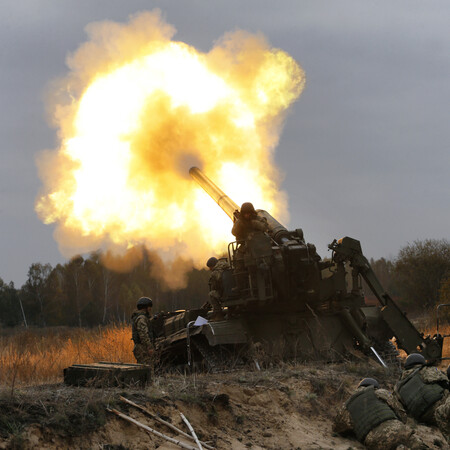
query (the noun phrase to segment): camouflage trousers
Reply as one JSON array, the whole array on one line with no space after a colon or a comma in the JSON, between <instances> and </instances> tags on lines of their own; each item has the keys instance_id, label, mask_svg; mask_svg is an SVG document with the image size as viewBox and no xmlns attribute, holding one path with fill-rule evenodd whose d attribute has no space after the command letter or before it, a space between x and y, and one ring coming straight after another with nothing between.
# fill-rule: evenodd
<instances>
[{"instance_id":1,"label":"camouflage trousers","mask_svg":"<svg viewBox=\"0 0 450 450\"><path fill-rule=\"evenodd\" d=\"M220 296L218 291L217 290L213 290L209 292L209 296L210 302L213 308L213 312L217 313L222 311L222 308L220 302Z\"/></svg>"},{"instance_id":2,"label":"camouflage trousers","mask_svg":"<svg viewBox=\"0 0 450 450\"><path fill-rule=\"evenodd\" d=\"M145 346L141 344L135 344L133 351L133 353L138 364L142 364L149 365L152 363L152 358L149 354L149 349Z\"/></svg>"},{"instance_id":3,"label":"camouflage trousers","mask_svg":"<svg viewBox=\"0 0 450 450\"><path fill-rule=\"evenodd\" d=\"M440 400L438 405L435 409L434 418L435 416L436 423L442 433L450 443L450 395L447 396Z\"/></svg>"},{"instance_id":4,"label":"camouflage trousers","mask_svg":"<svg viewBox=\"0 0 450 450\"><path fill-rule=\"evenodd\" d=\"M387 450L393 450L402 445L408 449L415 450L426 448L420 439L415 435L413 430L408 426L404 424L399 420L389 420L384 422L369 432L365 439L364 443L369 450L376 450L380 449Z\"/></svg>"}]
</instances>

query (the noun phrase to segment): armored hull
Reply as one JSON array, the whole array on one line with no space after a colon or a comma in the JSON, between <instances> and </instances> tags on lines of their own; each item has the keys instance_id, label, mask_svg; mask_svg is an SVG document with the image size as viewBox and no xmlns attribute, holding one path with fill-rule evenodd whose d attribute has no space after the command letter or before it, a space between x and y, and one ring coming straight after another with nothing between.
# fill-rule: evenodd
<instances>
[{"instance_id":1,"label":"armored hull","mask_svg":"<svg viewBox=\"0 0 450 450\"><path fill-rule=\"evenodd\" d=\"M201 365L208 370L227 370L260 358L266 361L277 362L288 359L298 361L313 360L338 361L352 357L362 358L365 354L374 355L359 344L351 327L347 326L344 317L336 313L318 315L311 311L280 311L267 305L264 309L242 312L236 311L232 312L232 308L224 308L224 318L216 321L212 312L204 309L179 312L168 320L167 325L156 341L156 346L165 367ZM372 339L374 348L386 364L398 365L397 351L389 339L390 334L387 328L380 325L380 308L368 307L360 310L359 325ZM368 329L373 329L372 335Z\"/></svg>"}]
</instances>

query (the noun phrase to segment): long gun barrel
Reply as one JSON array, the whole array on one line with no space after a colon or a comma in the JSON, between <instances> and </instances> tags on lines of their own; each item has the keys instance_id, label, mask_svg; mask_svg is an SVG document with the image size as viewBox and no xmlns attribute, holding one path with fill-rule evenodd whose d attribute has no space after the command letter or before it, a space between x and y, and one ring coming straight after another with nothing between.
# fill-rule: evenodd
<instances>
[{"instance_id":1,"label":"long gun barrel","mask_svg":"<svg viewBox=\"0 0 450 450\"><path fill-rule=\"evenodd\" d=\"M197 167L191 167L189 171L190 174L194 179L206 192L221 208L233 221L234 219L234 213L240 209L238 205L232 200ZM275 219L265 210L257 210L258 215L267 219L268 224L271 236L277 243L281 244L289 240L289 233L287 229Z\"/></svg>"},{"instance_id":2,"label":"long gun barrel","mask_svg":"<svg viewBox=\"0 0 450 450\"><path fill-rule=\"evenodd\" d=\"M239 211L238 205L233 201L217 186L197 167L190 167L189 173L194 179L206 192L221 208L233 221L235 211Z\"/></svg>"}]
</instances>

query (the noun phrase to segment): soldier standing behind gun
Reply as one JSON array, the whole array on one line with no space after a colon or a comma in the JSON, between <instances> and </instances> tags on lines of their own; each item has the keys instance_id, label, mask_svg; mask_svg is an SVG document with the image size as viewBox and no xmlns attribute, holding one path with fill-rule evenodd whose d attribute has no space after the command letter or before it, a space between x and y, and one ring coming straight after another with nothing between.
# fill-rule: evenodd
<instances>
[{"instance_id":1,"label":"soldier standing behind gun","mask_svg":"<svg viewBox=\"0 0 450 450\"><path fill-rule=\"evenodd\" d=\"M212 319L220 319L224 318L222 307L220 301L223 295L223 288L222 277L223 271L229 268L229 265L225 257L219 260L214 257L210 257L206 264L209 268L211 272L209 280L209 297L211 305L213 309L213 314Z\"/></svg>"},{"instance_id":2,"label":"soldier standing behind gun","mask_svg":"<svg viewBox=\"0 0 450 450\"><path fill-rule=\"evenodd\" d=\"M354 394L342 406L334 420L333 431L343 435L352 433L369 449L378 449L393 450L402 445L409 449L419 450L429 448L415 434L413 429L403 423L407 420L406 413L395 397L385 389L380 389L378 381L372 378L365 378L359 384Z\"/></svg>"},{"instance_id":3,"label":"soldier standing behind gun","mask_svg":"<svg viewBox=\"0 0 450 450\"><path fill-rule=\"evenodd\" d=\"M133 353L136 359L139 364L151 364L152 360L151 357L154 351L153 346L153 332L150 321L153 302L149 297L141 297L137 303L137 309L133 312L131 317L132 325L132 339L134 342L134 346Z\"/></svg>"},{"instance_id":4,"label":"soldier standing behind gun","mask_svg":"<svg viewBox=\"0 0 450 450\"><path fill-rule=\"evenodd\" d=\"M433 425L437 425L449 443L450 441L450 406L449 379L446 374L435 367L427 366L425 358L420 353L412 353L407 357L403 371L399 381L396 385L395 392L409 414L418 421Z\"/></svg>"},{"instance_id":5,"label":"soldier standing behind gun","mask_svg":"<svg viewBox=\"0 0 450 450\"><path fill-rule=\"evenodd\" d=\"M252 203L247 202L242 204L239 214L236 214L237 219L234 223L232 230L232 234L236 237L237 242L242 242L246 240L250 237L252 233L257 232L264 232L268 231L268 225L266 219L258 216L256 212Z\"/></svg>"},{"instance_id":6,"label":"soldier standing behind gun","mask_svg":"<svg viewBox=\"0 0 450 450\"><path fill-rule=\"evenodd\" d=\"M268 224L266 219L258 216L252 203L247 202L242 204L241 208L239 213L235 212L236 219L232 229L232 233L236 238L238 245L238 247L234 257L234 262L236 282L236 286L232 291L242 291L246 289L247 274L245 272L244 256L246 249L245 242L256 232L262 233L268 231Z\"/></svg>"}]
</instances>

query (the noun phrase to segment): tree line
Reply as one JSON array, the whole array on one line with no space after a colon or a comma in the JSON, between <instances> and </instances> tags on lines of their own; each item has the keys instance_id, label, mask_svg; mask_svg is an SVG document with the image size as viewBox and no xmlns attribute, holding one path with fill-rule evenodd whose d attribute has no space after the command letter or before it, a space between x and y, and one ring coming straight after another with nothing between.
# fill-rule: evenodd
<instances>
[{"instance_id":1,"label":"tree line","mask_svg":"<svg viewBox=\"0 0 450 450\"><path fill-rule=\"evenodd\" d=\"M28 326L71 326L88 327L115 322L124 322L128 320L136 306L136 301L142 296L148 296L154 299L154 312L200 307L208 298L208 284L209 274L207 270L192 269L187 274L187 287L176 290L168 290L162 282L150 275L152 262L147 252L143 251L142 260L128 273L120 273L109 269L103 264L100 252L95 252L86 257L78 256L63 264L59 264L53 268L50 264L34 263L30 266L25 284L16 290L13 283L6 284L0 278L0 326L14 326L24 324Z\"/></svg>"},{"instance_id":2,"label":"tree line","mask_svg":"<svg viewBox=\"0 0 450 450\"><path fill-rule=\"evenodd\" d=\"M63 264L59 264L54 268L49 264L35 263L30 266L25 284L17 290L12 283L5 283L0 277L0 325L10 327L24 324L28 326L72 326L87 327L114 322L127 322L134 309L138 298L142 296L152 296L156 312L199 307L208 300L209 271L193 269L187 273L187 285L184 289L170 290L159 280L151 275L152 261L144 250L143 257L138 265L127 273L118 273L107 268L103 263L100 252L94 252L86 258L78 256ZM393 260L381 258L370 262L383 287L402 307L411 312L423 313L441 303L450 303L450 243L447 239L417 241L402 248ZM369 300L373 297L366 285L364 289Z\"/></svg>"},{"instance_id":3,"label":"tree line","mask_svg":"<svg viewBox=\"0 0 450 450\"><path fill-rule=\"evenodd\" d=\"M392 260L381 258L377 260L371 259L370 264L385 290L396 300L399 305L410 312L421 313L433 309L440 303L450 303L450 242L445 239L438 240L428 239L429 240L416 241L401 248L396 258ZM373 297L368 287L364 285L364 289L369 299Z\"/></svg>"}]
</instances>

